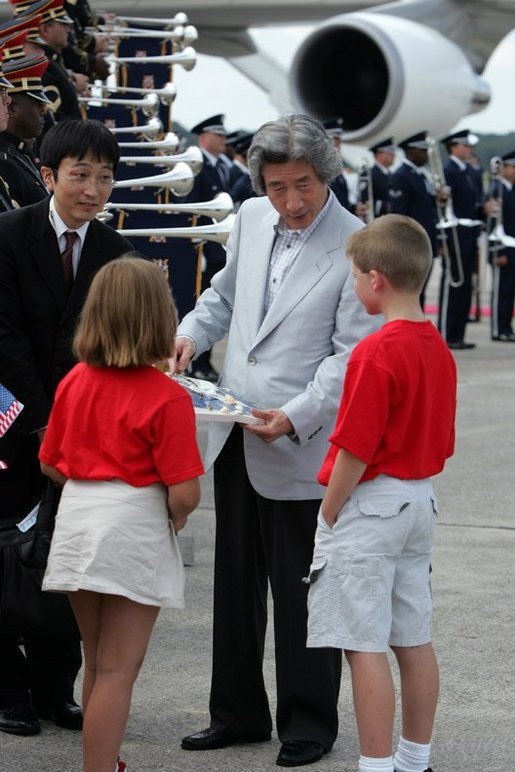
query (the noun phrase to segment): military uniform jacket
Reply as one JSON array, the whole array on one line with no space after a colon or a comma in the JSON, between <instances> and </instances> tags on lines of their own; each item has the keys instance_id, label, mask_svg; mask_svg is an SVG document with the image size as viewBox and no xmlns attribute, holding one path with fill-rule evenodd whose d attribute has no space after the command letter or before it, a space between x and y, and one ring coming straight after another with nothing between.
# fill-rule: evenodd
<instances>
[{"instance_id":1,"label":"military uniform jacket","mask_svg":"<svg viewBox=\"0 0 515 772\"><path fill-rule=\"evenodd\" d=\"M434 256L438 251L436 221L436 206L434 194L429 192L427 179L424 174L418 172L404 161L391 177L389 196L391 208L391 213L407 215L416 220L426 231L431 241Z\"/></svg>"},{"instance_id":2,"label":"military uniform jacket","mask_svg":"<svg viewBox=\"0 0 515 772\"><path fill-rule=\"evenodd\" d=\"M515 186L510 186L506 183L495 180L488 192L488 197L499 199L502 195L502 223L504 231L507 236L515 237ZM508 257L510 264L515 264L515 248L503 246L495 250L498 255L505 255ZM497 221L493 220L493 226L495 227ZM491 259L491 249L489 256Z\"/></svg>"},{"instance_id":3,"label":"military uniform jacket","mask_svg":"<svg viewBox=\"0 0 515 772\"><path fill-rule=\"evenodd\" d=\"M449 159L444 166L445 181L451 190L454 213L458 218L483 219L483 192L480 186L478 176L468 164L462 169L457 163ZM458 236L461 250L464 255L474 254L481 226L474 227L458 226ZM452 239L449 239L449 246L452 250Z\"/></svg>"},{"instance_id":4,"label":"military uniform jacket","mask_svg":"<svg viewBox=\"0 0 515 772\"><path fill-rule=\"evenodd\" d=\"M352 206L350 205L349 198L348 187L347 182L343 173L341 173L331 182L330 187L334 193L340 204L346 209L352 211Z\"/></svg>"},{"instance_id":5,"label":"military uniform jacket","mask_svg":"<svg viewBox=\"0 0 515 772\"><path fill-rule=\"evenodd\" d=\"M216 168L211 163L207 155L202 150L203 160L203 166L200 172L195 178L193 189L186 199L181 199L181 201L193 202L198 203L212 200L218 193L227 191ZM203 245L203 252L207 262L223 265L225 262L226 255L225 251L221 245L216 243L208 242ZM198 222L198 226L203 225L212 224L211 218L199 217ZM227 179L229 176L229 169L227 169Z\"/></svg>"},{"instance_id":6,"label":"military uniform jacket","mask_svg":"<svg viewBox=\"0 0 515 772\"><path fill-rule=\"evenodd\" d=\"M36 203L48 196L46 188L32 155L23 141L8 132L0 132L0 175L8 183L10 197L19 206L24 206Z\"/></svg>"},{"instance_id":7,"label":"military uniform jacket","mask_svg":"<svg viewBox=\"0 0 515 772\"><path fill-rule=\"evenodd\" d=\"M57 121L61 120L82 119L82 117L76 92L72 82L64 65L60 55L48 46L41 46L41 47L49 60L49 64L41 79L44 87L45 94L52 103L51 108Z\"/></svg>"},{"instance_id":8,"label":"military uniform jacket","mask_svg":"<svg viewBox=\"0 0 515 772\"><path fill-rule=\"evenodd\" d=\"M102 265L132 249L131 244L110 227L96 220L90 222L70 297L66 297L63 269L56 234L49 219L49 198L39 203L0 215L0 373L0 381L26 406L7 434L19 435L33 432L46 425L57 384L76 363L71 350L73 333L93 275Z\"/></svg>"},{"instance_id":9,"label":"military uniform jacket","mask_svg":"<svg viewBox=\"0 0 515 772\"><path fill-rule=\"evenodd\" d=\"M376 164L371 169L372 186L374 213L375 217L384 215L390 212L390 198L389 194L391 178L391 175Z\"/></svg>"}]
</instances>

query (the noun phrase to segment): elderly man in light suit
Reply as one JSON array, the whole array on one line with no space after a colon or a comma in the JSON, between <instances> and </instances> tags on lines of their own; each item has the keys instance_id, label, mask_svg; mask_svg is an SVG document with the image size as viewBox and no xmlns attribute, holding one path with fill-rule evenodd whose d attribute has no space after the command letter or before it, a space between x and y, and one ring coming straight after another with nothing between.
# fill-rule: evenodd
<instances>
[{"instance_id":1,"label":"elderly man in light suit","mask_svg":"<svg viewBox=\"0 0 515 772\"><path fill-rule=\"evenodd\" d=\"M214 462L216 519L213 670L210 701L211 727L182 739L184 750L207 750L244 742L270 740L272 722L262 674L268 580L273 594L277 692L277 732L282 743L277 765L298 766L315 762L332 748L338 728L337 705L342 660L336 651L306 649L307 587L301 582L308 572L322 491L316 480L336 415L347 359L354 344L378 324L365 314L355 295L345 247L348 236L363 224L340 206L327 184L340 172L340 159L321 123L307 116L293 115L265 124L255 135L248 157L253 186L262 197L247 200L240 209L227 247L227 263L180 325L176 348L177 370L184 371L194 353L204 351L228 333L227 347L220 383L258 408L253 412L265 422L260 425L211 424L206 463Z\"/></svg>"}]
</instances>

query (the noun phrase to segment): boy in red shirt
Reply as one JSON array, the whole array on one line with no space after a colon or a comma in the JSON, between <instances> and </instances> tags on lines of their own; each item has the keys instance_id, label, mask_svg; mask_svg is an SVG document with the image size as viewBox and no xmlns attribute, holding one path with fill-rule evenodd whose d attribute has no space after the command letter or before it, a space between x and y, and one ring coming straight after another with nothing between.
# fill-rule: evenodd
<instances>
[{"instance_id":1,"label":"boy in red shirt","mask_svg":"<svg viewBox=\"0 0 515 772\"><path fill-rule=\"evenodd\" d=\"M384 314L385 326L356 345L347 367L342 399L330 448L317 480L328 487L321 506L310 575L308 646L343 648L351 669L354 703L360 743L359 772L429 772L430 743L439 689L439 669L430 639L431 597L429 577L433 529L437 506L430 478L442 470L446 459L453 454L456 399L456 366L444 340L420 310L419 295L431 267L431 246L425 231L410 217L387 214L351 236L347 249L352 262L356 294L369 314ZM394 758L391 753L395 700L392 678L386 652L390 645L400 668L402 695L402 734Z\"/></svg>"}]
</instances>

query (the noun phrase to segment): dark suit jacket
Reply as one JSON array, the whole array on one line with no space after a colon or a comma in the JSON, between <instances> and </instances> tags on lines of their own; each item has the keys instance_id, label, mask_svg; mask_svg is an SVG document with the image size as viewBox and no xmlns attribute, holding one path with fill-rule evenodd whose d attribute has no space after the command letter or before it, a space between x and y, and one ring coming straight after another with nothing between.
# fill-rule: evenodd
<instances>
[{"instance_id":1,"label":"dark suit jacket","mask_svg":"<svg viewBox=\"0 0 515 772\"><path fill-rule=\"evenodd\" d=\"M56 385L75 363L70 349L77 320L94 273L108 261L132 249L130 243L111 228L96 220L90 223L70 297L66 298L63 270L56 235L49 219L49 198L39 203L0 215L0 380L26 407L7 434L19 435L34 431L46 425Z\"/></svg>"},{"instance_id":2,"label":"dark suit jacket","mask_svg":"<svg viewBox=\"0 0 515 772\"><path fill-rule=\"evenodd\" d=\"M390 174L386 173L376 164L371 168L372 188L374 203L374 213L376 217L387 214L390 210L390 202L389 191L391 178Z\"/></svg>"},{"instance_id":3,"label":"dark suit jacket","mask_svg":"<svg viewBox=\"0 0 515 772\"><path fill-rule=\"evenodd\" d=\"M437 254L438 248L437 244L436 211L435 196L428 192L425 177L410 166L403 162L392 176L390 187L390 201L392 213L408 215L417 221L426 231L431 241L434 256Z\"/></svg>"}]
</instances>

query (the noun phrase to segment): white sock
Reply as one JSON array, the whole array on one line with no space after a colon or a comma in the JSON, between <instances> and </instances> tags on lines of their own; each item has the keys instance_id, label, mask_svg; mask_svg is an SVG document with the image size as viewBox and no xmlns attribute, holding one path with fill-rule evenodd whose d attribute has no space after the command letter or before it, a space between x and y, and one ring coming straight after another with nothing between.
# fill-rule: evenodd
<instances>
[{"instance_id":1,"label":"white sock","mask_svg":"<svg viewBox=\"0 0 515 772\"><path fill-rule=\"evenodd\" d=\"M408 741L401 737L394 758L395 772L424 772L428 769L431 746L431 744L420 744Z\"/></svg>"},{"instance_id":2,"label":"white sock","mask_svg":"<svg viewBox=\"0 0 515 772\"><path fill-rule=\"evenodd\" d=\"M394 772L393 760L392 756L385 758L367 757L361 755L359 759L359 772Z\"/></svg>"}]
</instances>

